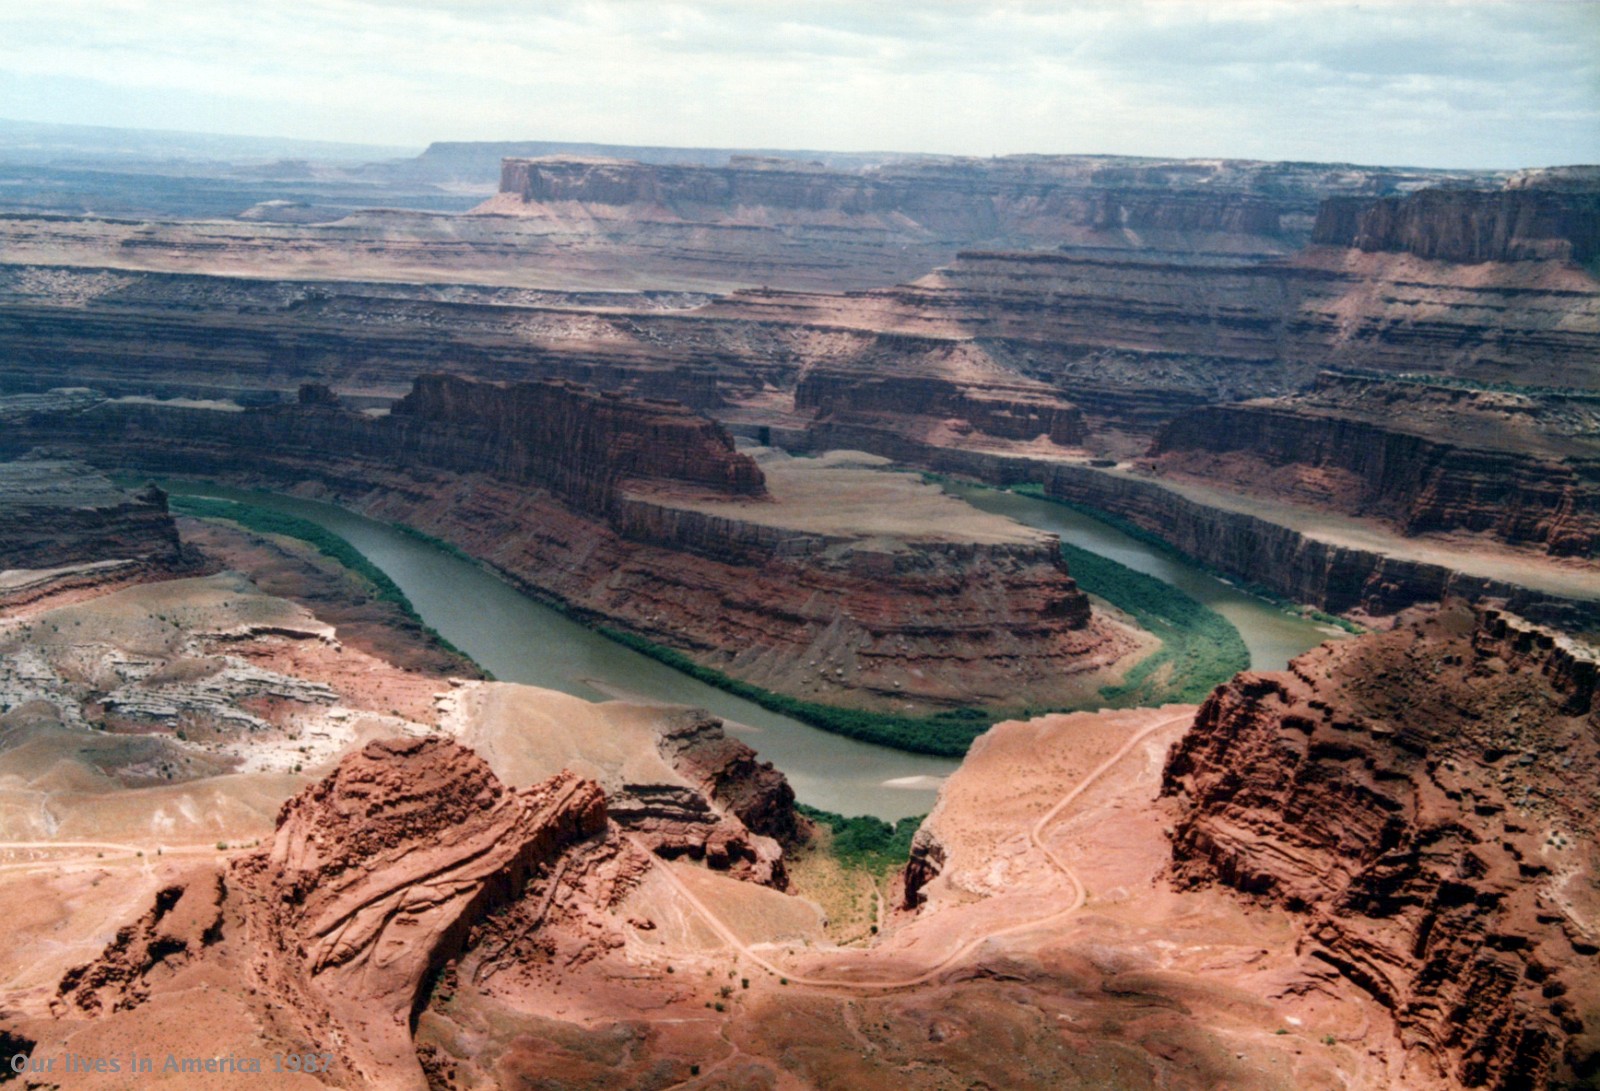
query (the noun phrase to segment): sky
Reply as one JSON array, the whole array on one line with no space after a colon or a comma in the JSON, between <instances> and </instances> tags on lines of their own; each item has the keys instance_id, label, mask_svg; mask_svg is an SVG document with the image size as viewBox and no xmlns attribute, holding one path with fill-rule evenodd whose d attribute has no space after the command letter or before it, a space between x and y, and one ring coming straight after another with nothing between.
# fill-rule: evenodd
<instances>
[{"instance_id":1,"label":"sky","mask_svg":"<svg viewBox=\"0 0 1600 1091\"><path fill-rule=\"evenodd\" d=\"M976 3L962 0L581 0L294 0L27 0L0 4L0 118L421 146L436 140L549 140L658 145L994 154L1032 152L1259 158L1467 168L1505 168L1600 161L1600 2L1261 0Z\"/></svg>"}]
</instances>

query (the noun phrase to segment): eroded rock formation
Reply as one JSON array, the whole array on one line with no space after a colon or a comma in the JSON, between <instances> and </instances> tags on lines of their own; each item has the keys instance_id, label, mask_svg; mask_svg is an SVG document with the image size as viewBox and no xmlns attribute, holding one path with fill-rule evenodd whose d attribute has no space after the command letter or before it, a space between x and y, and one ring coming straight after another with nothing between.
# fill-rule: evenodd
<instances>
[{"instance_id":1,"label":"eroded rock formation","mask_svg":"<svg viewBox=\"0 0 1600 1091\"><path fill-rule=\"evenodd\" d=\"M1211 696L1167 762L1163 790L1183 805L1173 836L1173 870L1180 883L1218 882L1301 913L1304 951L1370 992L1392 1012L1417 1063L1468 1085L1508 1089L1583 1086L1600 1075L1600 980L1593 971L1600 943L1595 814L1600 813L1600 721L1596 701L1597 652L1501 611L1452 607L1435 616L1414 616L1394 630L1308 652L1279 674L1243 674Z\"/></svg>"},{"instance_id":2,"label":"eroded rock formation","mask_svg":"<svg viewBox=\"0 0 1600 1091\"><path fill-rule=\"evenodd\" d=\"M1600 593L1584 569L1526 564L1480 567L1470 551L1435 549L1413 556L1400 536L1358 535L1318 526L1329 518L1313 508L1264 512L1220 489L1189 490L1156 478L1080 465L1049 466L1040 475L1050 496L1112 514L1234 578L1258 584L1293 600L1338 613L1356 610L1383 617L1415 604L1437 602L1447 597L1507 599L1514 609L1539 621L1579 631L1600 628ZM950 469L1005 481L1027 481L1030 467L1016 460L951 460Z\"/></svg>"},{"instance_id":3,"label":"eroded rock formation","mask_svg":"<svg viewBox=\"0 0 1600 1091\"><path fill-rule=\"evenodd\" d=\"M375 742L343 761L335 773L285 804L271 849L236 864L229 878L245 897L257 940L255 973L309 1022L321 1010L333 1019L347 1048L379 1072L414 1065L408 1025L429 976L462 949L472 926L492 910L516 900L534 870L549 868L570 845L605 828L605 800L595 785L568 776L520 793L506 790L476 755L444 739Z\"/></svg>"},{"instance_id":4,"label":"eroded rock formation","mask_svg":"<svg viewBox=\"0 0 1600 1091\"><path fill-rule=\"evenodd\" d=\"M987 160L931 156L907 157L853 171L785 157L733 156L726 164L641 162L623 159L555 155L537 158L507 158L502 165L500 195L481 210L546 216L565 206L631 209L638 220L771 227L755 210L801 225L862 228L952 246L1002 239L1042 246L1065 243L1183 250L1201 247L1276 250L1303 240L1318 199L1326 193L1390 192L1453 176L1445 172L1371 172L1347 167L1226 160L1169 160L1090 156L1013 156Z\"/></svg>"},{"instance_id":5,"label":"eroded rock formation","mask_svg":"<svg viewBox=\"0 0 1600 1091\"><path fill-rule=\"evenodd\" d=\"M621 624L653 640L684 648L709 664L772 689L825 700L890 707L1064 702L1085 695L1086 679L1132 650L1124 632L1095 621L1049 535L965 529L962 522L979 517L958 504L901 526L894 511L859 505L860 519L847 525L828 517L838 495L815 489L787 504L762 497L763 471L719 427L676 406L598 395L553 382L504 387L429 376L389 416L375 417L313 402L244 411L123 399L75 412L35 415L0 437L0 450L46 435L98 462L156 472L211 475L243 483L310 487L452 541L540 594L555 596L588 617ZM915 500L916 484L905 482L893 500Z\"/></svg>"},{"instance_id":6,"label":"eroded rock formation","mask_svg":"<svg viewBox=\"0 0 1600 1091\"><path fill-rule=\"evenodd\" d=\"M1425 258L1464 263L1499 261L1557 260L1587 263L1600 254L1600 170L1589 168L1523 172L1500 190L1426 189L1401 197L1332 197L1323 203L1311 240L1317 244L1353 247L1365 251L1398 251Z\"/></svg>"},{"instance_id":7,"label":"eroded rock formation","mask_svg":"<svg viewBox=\"0 0 1600 1091\"><path fill-rule=\"evenodd\" d=\"M284 804L271 846L235 861L223 874L202 870L160 892L150 913L122 931L99 959L71 971L60 981L61 1015L105 1015L136 1008L187 967L202 960L247 975L252 1005L266 1024L285 1019L296 1026L288 1035L339 1057L341 1083L392 1088L426 1086L411 1043L411 1023L433 975L466 946L469 935L489 914L518 900L531 877L551 870L572 847L606 829L605 798L594 784L566 774L521 792L505 788L476 754L442 738L375 741L345 759L332 774Z\"/></svg>"},{"instance_id":8,"label":"eroded rock formation","mask_svg":"<svg viewBox=\"0 0 1600 1091\"><path fill-rule=\"evenodd\" d=\"M718 426L675 402L629 399L561 382L489 384L441 375L419 377L410 394L395 405L388 420L402 433L397 439L402 449L428 446L424 459L457 472L484 472L503 480L542 485L577 509L602 514L612 508L618 483L630 481L700 487L731 496L762 496L765 491L761 470L746 456L735 453L732 438ZM411 439L411 422L430 427L428 438Z\"/></svg>"},{"instance_id":9,"label":"eroded rock formation","mask_svg":"<svg viewBox=\"0 0 1600 1091\"><path fill-rule=\"evenodd\" d=\"M1150 452L1163 468L1250 493L1280 495L1358 515L1378 515L1407 534L1455 530L1484 532L1504 542L1530 544L1556 555L1588 556L1600 548L1600 444L1593 439L1600 427L1600 395L1495 391L1384 380L1380 377L1324 374L1307 394L1197 409L1174 419L1160 431Z\"/></svg>"},{"instance_id":10,"label":"eroded rock formation","mask_svg":"<svg viewBox=\"0 0 1600 1091\"><path fill-rule=\"evenodd\" d=\"M167 509L166 495L152 486L130 494L84 463L37 455L0 463L0 569L51 569L77 564L118 560L141 561L157 568L182 566L184 558L178 532Z\"/></svg>"}]
</instances>

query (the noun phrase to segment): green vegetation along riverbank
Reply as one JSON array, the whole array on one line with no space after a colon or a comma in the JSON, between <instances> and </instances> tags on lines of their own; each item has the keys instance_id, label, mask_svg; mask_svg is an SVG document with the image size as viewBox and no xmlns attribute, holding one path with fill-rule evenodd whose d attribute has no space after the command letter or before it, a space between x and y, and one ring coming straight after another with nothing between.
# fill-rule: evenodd
<instances>
[{"instance_id":1,"label":"green vegetation along riverbank","mask_svg":"<svg viewBox=\"0 0 1600 1091\"><path fill-rule=\"evenodd\" d=\"M1364 627L1347 619L1307 606L1297 604L1260 584L1237 580L1213 566L1180 551L1164 539L1127 519L1094 507L1050 495L1040 483L1013 485L1007 490L1016 494L1058 505L1103 523L1142 544L1181 563L1194 567L1229 585L1274 605L1293 615L1359 635L1367 631Z\"/></svg>"},{"instance_id":2,"label":"green vegetation along riverbank","mask_svg":"<svg viewBox=\"0 0 1600 1091\"><path fill-rule=\"evenodd\" d=\"M840 865L848 869L861 869L881 877L907 864L912 838L926 816L904 817L893 824L872 816L849 817L797 803L796 810L803 816L832 830L831 852Z\"/></svg>"},{"instance_id":3,"label":"green vegetation along riverbank","mask_svg":"<svg viewBox=\"0 0 1600 1091\"><path fill-rule=\"evenodd\" d=\"M1223 617L1170 584L1079 547L1063 542L1060 548L1072 574L1082 589L1111 603L1161 640L1161 647L1130 670L1122 683L1102 688L1099 695L1108 707L1130 707L1197 702L1250 664L1250 654L1237 629Z\"/></svg>"},{"instance_id":4,"label":"green vegetation along riverbank","mask_svg":"<svg viewBox=\"0 0 1600 1091\"><path fill-rule=\"evenodd\" d=\"M948 757L962 757L974 739L999 719L1027 715L1035 710L1018 709L1016 713L999 713L976 709L957 709L927 717L910 717L845 708L802 700L756 686L695 662L683 653L630 633L602 626L597 631L611 639L705 683L783 715L847 737L911 752Z\"/></svg>"},{"instance_id":5,"label":"green vegetation along riverbank","mask_svg":"<svg viewBox=\"0 0 1600 1091\"><path fill-rule=\"evenodd\" d=\"M1082 588L1121 609L1162 640L1161 648L1131 669L1125 680L1075 707L1125 707L1197 700L1248 663L1248 654L1235 629L1227 621L1168 584L1091 553L1067 547L1067 562ZM954 709L923 716L908 716L828 705L778 693L731 676L640 635L609 627L544 595L534 596L615 642L654 659L690 677L768 709L835 734L899 750L941 757L960 757L994 721L1072 709L1055 707L973 708ZM379 598L392 603L424 625L400 588L345 539L306 519L242 502L176 495L171 500L176 512L230 520L256 531L290 536L307 542L370 582ZM395 529L476 565L481 563L453 544L399 523ZM442 646L452 646L434 633Z\"/></svg>"}]
</instances>

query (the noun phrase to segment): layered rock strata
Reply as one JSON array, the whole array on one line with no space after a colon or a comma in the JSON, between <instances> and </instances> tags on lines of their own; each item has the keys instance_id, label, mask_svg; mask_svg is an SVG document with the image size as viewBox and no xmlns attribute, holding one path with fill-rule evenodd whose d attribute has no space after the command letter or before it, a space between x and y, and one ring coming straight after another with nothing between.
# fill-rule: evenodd
<instances>
[{"instance_id":1,"label":"layered rock strata","mask_svg":"<svg viewBox=\"0 0 1600 1091\"><path fill-rule=\"evenodd\" d=\"M121 931L99 959L69 971L61 980L58 1013L66 1018L132 1011L196 962L227 967L250 983L251 1002L265 1025L287 1023L279 1032L336 1058L340 1083L391 1088L426 1087L411 1041L411 1024L435 973L464 949L470 935L490 914L519 900L531 877L554 869L570 850L606 829L605 799L596 785L566 774L520 792L505 788L477 755L445 739L376 741L347 757L332 774L284 804L271 846L235 861L221 874L201 870L161 891L148 915Z\"/></svg>"},{"instance_id":2,"label":"layered rock strata","mask_svg":"<svg viewBox=\"0 0 1600 1091\"><path fill-rule=\"evenodd\" d=\"M1135 454L1164 420L1195 405L1293 392L1328 365L1468 377L1481 382L1594 388L1592 358L1600 338L1600 292L1590 271L1536 246L1525 260L1460 263L1446 250L1362 249L1339 231L1303 251L1241 254L1197 242L1173 251L1120 227L1124 244L1071 243L1069 249L1031 250L1043 237L973 239L896 272L897 288L879 280L870 291L795 293L750 290L718 298L684 291L562 292L451 283L312 282L296 269L264 281L269 265L251 264L249 277L118 270L11 265L0 271L0 333L12 360L2 378L16 389L39 389L67 374L116 393L276 396L307 380L349 392L396 397L415 374L447 366L489 379L562 377L648 397L669 397L720 415L800 391L803 419L823 403L843 409L858 401L879 434L893 421L872 407L899 398L911 411L902 434L948 418L961 424L926 441L961 444L961 427L998 438L1067 437L1058 402L1081 409L1091 445L1120 454ZM1247 191L1227 164L1196 172L1171 169L1163 182L1130 182L1181 221L1193 191L1213 172ZM1482 191L1439 190L1417 205L1418 223L1453 223ZM773 205L741 205L757 223L723 224L724 233L784 232L768 222L799 196L772 193ZM345 238L369 255L414 261L404 244ZM1593 199L1593 184L1579 177L1560 189L1526 189L1578 202ZM848 269L854 229L834 229L839 267ZM648 218L646 205L596 205L624 218ZM93 238L119 226L49 225ZM715 265L716 254L692 248L680 263ZM1322 186L1296 198L1309 220ZM1056 167L1030 166L1047 189ZM848 423L827 414L816 427L841 430ZM978 362L975 372L949 366L952 356ZM929 206L965 199L938 189ZM269 251L288 243L265 237L249 243ZM716 286L739 282L737 261ZM38 244L53 255L65 244L53 237ZM471 226L452 224L448 246ZM751 170L768 182L784 171ZM13 261L28 251L14 238Z\"/></svg>"},{"instance_id":3,"label":"layered rock strata","mask_svg":"<svg viewBox=\"0 0 1600 1091\"><path fill-rule=\"evenodd\" d=\"M178 532L169 513L165 494L152 486L136 493L125 492L85 463L46 457L26 457L0 463L0 569L49 569L81 563L120 559L141 560L157 567L180 565L184 559Z\"/></svg>"},{"instance_id":4,"label":"layered rock strata","mask_svg":"<svg viewBox=\"0 0 1600 1091\"><path fill-rule=\"evenodd\" d=\"M1424 258L1466 263L1547 260L1589 262L1600 254L1600 170L1589 168L1522 172L1500 190L1426 189L1409 195L1377 198L1333 197L1323 202L1312 235L1313 243L1376 251L1406 252Z\"/></svg>"},{"instance_id":5,"label":"layered rock strata","mask_svg":"<svg viewBox=\"0 0 1600 1091\"><path fill-rule=\"evenodd\" d=\"M1160 468L1256 494L1285 496L1352 514L1379 516L1406 534L1456 530L1483 532L1503 542L1533 545L1554 555L1588 556L1600 548L1600 400L1600 395L1517 393L1458 388L1346 375L1324 375L1308 394L1194 410L1168 422L1150 450Z\"/></svg>"},{"instance_id":6,"label":"layered rock strata","mask_svg":"<svg viewBox=\"0 0 1600 1091\"><path fill-rule=\"evenodd\" d=\"M824 525L837 495L823 492L789 505L757 496L763 472L720 429L675 407L632 403L544 383L529 391L427 378L398 412L378 418L331 408L315 395L307 405L235 412L134 402L106 403L84 412L41 416L0 438L0 446L45 433L106 464L283 486L310 483L381 517L401 521L446 538L541 594L558 598L585 616L616 623L767 687L826 700L905 708L1028 700L1057 703L1083 696L1086 678L1133 650L1126 634L1091 620L1086 599L1065 570L1053 538L1031 532L969 535L961 527L977 516L954 502L927 515L927 526L874 527L895 512L859 504L863 525ZM860 470L868 481L938 495L935 490ZM557 402L564 412L541 415L508 407ZM625 438L631 428L643 428L647 442ZM502 397L508 409L488 411Z\"/></svg>"},{"instance_id":7,"label":"layered rock strata","mask_svg":"<svg viewBox=\"0 0 1600 1091\"><path fill-rule=\"evenodd\" d=\"M799 331L812 330L813 345L794 377L798 423L829 438L845 423L817 410L861 399L869 407L886 374L910 393L919 383L1004 391L1033 382L1082 411L1087 447L1125 456L1140 454L1161 424L1188 409L1255 397L1288 395L1308 385L1328 366L1467 379L1489 386L1596 388L1592 359L1600 340L1600 285L1581 267L1553 260L1465 265L1407 255L1319 245L1287 258L1245 261L1197 258L1182 261L1078 250L1055 253L967 251L939 272L904 286L841 297L742 292L703 308L701 318L792 330L788 341L800 345ZM765 396L729 387L725 395L742 421L795 425L772 413ZM917 428L925 396L905 398L904 430ZM963 442L953 434L937 441L948 447ZM882 433L893 418L870 422Z\"/></svg>"},{"instance_id":8,"label":"layered rock strata","mask_svg":"<svg viewBox=\"0 0 1600 1091\"><path fill-rule=\"evenodd\" d=\"M612 702L596 705L574 697L522 686L491 683L464 688L452 695L445 727L486 759L502 780L512 786L530 785L569 770L597 783L607 794L610 820L660 857L697 859L713 870L779 889L787 888L785 850L804 839L794 811L795 796L785 777L746 745L724 733L722 722L697 709L669 709Z\"/></svg>"},{"instance_id":9,"label":"layered rock strata","mask_svg":"<svg viewBox=\"0 0 1600 1091\"><path fill-rule=\"evenodd\" d=\"M35 454L0 463L0 606L17 607L61 590L109 586L192 571L202 564L200 557L182 545L163 492L153 486L134 492L124 491L85 463Z\"/></svg>"},{"instance_id":10,"label":"layered rock strata","mask_svg":"<svg viewBox=\"0 0 1600 1091\"><path fill-rule=\"evenodd\" d=\"M1261 586L1275 593L1337 613L1355 610L1387 616L1407 607L1449 597L1506 599L1521 613L1560 627L1582 630L1600 629L1600 591L1582 569L1544 564L1533 558L1487 563L1485 557L1448 548L1412 548L1407 540L1354 525L1342 534L1313 509L1287 507L1274 511L1243 503L1235 496L1211 490L1190 493L1178 484L1084 465L1041 466L1018 460L960 458L947 464L949 469L1008 482L1042 480L1049 496L1112 515L1230 577Z\"/></svg>"},{"instance_id":11,"label":"layered rock strata","mask_svg":"<svg viewBox=\"0 0 1600 1091\"><path fill-rule=\"evenodd\" d=\"M1278 675L1243 674L1213 694L1167 762L1163 790L1183 807L1173 833L1173 873L1180 883L1221 883L1301 914L1303 950L1372 994L1392 1012L1418 1068L1468 1085L1508 1089L1583 1086L1600 1076L1600 980L1593 971L1600 940L1595 816L1600 805L1600 724L1595 695L1600 652L1496 610L1452 607L1435 616L1415 616L1393 630L1306 653Z\"/></svg>"},{"instance_id":12,"label":"layered rock strata","mask_svg":"<svg viewBox=\"0 0 1600 1091\"><path fill-rule=\"evenodd\" d=\"M884 334L875 338L872 347L844 368L820 364L807 369L795 384L794 413L813 417L807 428L820 434L878 435L859 447L901 458L904 451L884 448L959 445L988 438L1026 443L1043 440L1060 447L1079 447L1088 435L1082 411L1046 385L1003 372L971 344L943 339Z\"/></svg>"},{"instance_id":13,"label":"layered rock strata","mask_svg":"<svg viewBox=\"0 0 1600 1091\"><path fill-rule=\"evenodd\" d=\"M500 196L479 210L530 215L578 205L589 211L629 208L642 221L738 224L749 229L772 227L755 209L793 226L866 229L952 245L1004 238L1040 246L1067 243L1138 248L1276 250L1303 240L1319 198L1328 193L1394 192L1454 176L1441 172L1373 172L1334 165L1283 164L1236 160L1171 160L1092 156L1014 156L988 160L923 156L848 170L788 158L735 156L725 164L653 162L555 155L537 158L506 158L501 169Z\"/></svg>"},{"instance_id":14,"label":"layered rock strata","mask_svg":"<svg viewBox=\"0 0 1600 1091\"><path fill-rule=\"evenodd\" d=\"M421 462L463 473L483 473L512 483L541 485L578 510L604 515L614 506L621 483L699 487L722 495L760 497L766 492L761 471L749 458L735 452L732 438L720 427L675 402L630 399L561 382L488 384L442 375L419 377L409 395L396 404L379 430L391 433L397 450Z\"/></svg>"}]
</instances>

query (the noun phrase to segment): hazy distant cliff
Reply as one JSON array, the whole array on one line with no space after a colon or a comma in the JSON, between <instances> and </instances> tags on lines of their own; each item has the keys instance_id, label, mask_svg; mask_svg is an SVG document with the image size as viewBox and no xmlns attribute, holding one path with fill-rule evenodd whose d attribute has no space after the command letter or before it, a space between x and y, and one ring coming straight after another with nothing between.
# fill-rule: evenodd
<instances>
[{"instance_id":1,"label":"hazy distant cliff","mask_svg":"<svg viewBox=\"0 0 1600 1091\"><path fill-rule=\"evenodd\" d=\"M754 229L773 227L772 215L794 214L803 222L870 220L873 226L957 246L988 242L1246 250L1293 249L1305 240L1319 202L1327 195L1400 193L1430 182L1484 180L1484 176L1444 172L1392 172L1336 165L1270 163L1230 160L1167 160L1085 156L1015 156L990 159L915 157L863 169L840 169L794 159L735 155L724 165L550 156L541 158L506 158L501 169L501 196L484 210L505 212L566 202L634 209L641 219L734 220Z\"/></svg>"},{"instance_id":2,"label":"hazy distant cliff","mask_svg":"<svg viewBox=\"0 0 1600 1091\"><path fill-rule=\"evenodd\" d=\"M1351 247L1366 251L1402 251L1425 258L1464 263L1564 259L1585 263L1600 255L1600 168L1584 173L1574 169L1550 177L1534 171L1501 190L1428 189L1402 197L1330 197L1321 207L1311 240L1317 244Z\"/></svg>"}]
</instances>

